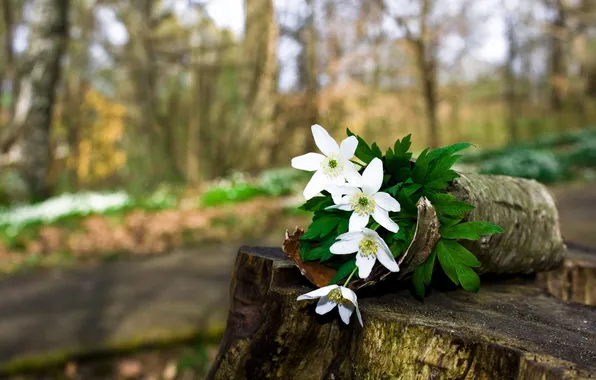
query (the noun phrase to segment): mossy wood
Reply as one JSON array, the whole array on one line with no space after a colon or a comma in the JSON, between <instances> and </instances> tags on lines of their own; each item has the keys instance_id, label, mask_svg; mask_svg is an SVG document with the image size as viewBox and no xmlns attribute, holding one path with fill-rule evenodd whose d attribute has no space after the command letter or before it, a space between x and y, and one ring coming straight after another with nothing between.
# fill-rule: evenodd
<instances>
[{"instance_id":1,"label":"mossy wood","mask_svg":"<svg viewBox=\"0 0 596 380\"><path fill-rule=\"evenodd\" d=\"M279 249L263 248L241 248L237 257L231 288L231 302L226 330L219 353L207 379L261 379L306 380L329 379L353 380L380 379L596 379L596 308L574 304L567 304L550 296L535 284L533 278L508 279L497 282L484 282L481 291L476 294L458 290L444 292L434 291L423 301L416 300L408 288L398 289L399 283L385 282L370 290L359 292L359 301L364 321L363 329L354 321L348 326L341 323L335 312L320 316L314 313L314 302L296 300L297 296L313 288Z\"/></svg>"},{"instance_id":2,"label":"mossy wood","mask_svg":"<svg viewBox=\"0 0 596 380\"><path fill-rule=\"evenodd\" d=\"M560 266L564 257L565 247L560 231L558 214L554 200L546 187L536 181L504 176L491 176L472 174L462 174L451 185L448 191L457 199L471 204L476 208L465 217L464 221L489 221L504 229L504 233L486 236L477 241L461 240L462 244L478 258L482 265L477 271L482 274L488 273L499 274L525 274L551 270ZM367 279L363 280L356 277L350 282L350 287L356 290L373 285L386 278L397 280L408 278L417 266L424 262L435 246L440 236L439 230L440 226L433 205L423 196L417 204L418 212L416 233L410 247L398 259L400 266L400 273L392 274L378 263ZM337 271L318 262L301 262L299 239L304 230L297 229L292 235L287 234L282 248L287 256L294 261L308 280L320 287L327 285L334 276Z\"/></svg>"}]
</instances>

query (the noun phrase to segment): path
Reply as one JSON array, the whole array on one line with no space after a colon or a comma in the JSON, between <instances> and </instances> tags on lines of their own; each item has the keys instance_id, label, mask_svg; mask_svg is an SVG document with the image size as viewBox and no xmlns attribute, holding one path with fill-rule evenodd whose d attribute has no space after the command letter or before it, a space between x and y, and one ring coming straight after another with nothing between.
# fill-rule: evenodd
<instances>
[{"instance_id":1,"label":"path","mask_svg":"<svg viewBox=\"0 0 596 380\"><path fill-rule=\"evenodd\" d=\"M216 334L224 329L227 311L229 276L240 241L226 244L217 244L196 249L179 250L169 255L133 259L91 266L33 272L0 278L0 368L16 358L28 357L53 353L62 354L92 347L120 347L142 341L163 341L196 334ZM569 241L584 246L596 247L596 183L580 186L560 186L554 190L559 205L564 237ZM280 239L267 241L259 244L277 245Z\"/></svg>"},{"instance_id":2,"label":"path","mask_svg":"<svg viewBox=\"0 0 596 380\"><path fill-rule=\"evenodd\" d=\"M117 347L141 342L170 340L197 334L218 335L225 326L227 310L229 275L239 243L217 245L196 250L181 250L171 254L142 259L133 259L92 266L35 272L0 278L0 367L18 357L39 355L50 352L62 354L88 348Z\"/></svg>"}]
</instances>

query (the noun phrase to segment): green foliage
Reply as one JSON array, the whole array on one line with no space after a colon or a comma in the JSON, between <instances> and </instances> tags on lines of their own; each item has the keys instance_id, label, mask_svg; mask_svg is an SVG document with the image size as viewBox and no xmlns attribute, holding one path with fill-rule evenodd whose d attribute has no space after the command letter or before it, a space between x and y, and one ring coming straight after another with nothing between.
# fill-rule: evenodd
<instances>
[{"instance_id":1,"label":"green foliage","mask_svg":"<svg viewBox=\"0 0 596 380\"><path fill-rule=\"evenodd\" d=\"M353 133L348 129L346 131L348 136L355 136L358 140L358 145L355 154L355 156L366 164L367 164L371 161L376 157L378 158L382 158L382 152L376 143L374 143L370 146L359 136L358 136Z\"/></svg>"},{"instance_id":2,"label":"green foliage","mask_svg":"<svg viewBox=\"0 0 596 380\"><path fill-rule=\"evenodd\" d=\"M553 183L561 180L567 177L567 169L555 153L546 151L528 150L516 150L505 156L487 162L480 168L480 172L484 174L493 174L506 175L525 178L532 179L545 183Z\"/></svg>"},{"instance_id":3,"label":"green foliage","mask_svg":"<svg viewBox=\"0 0 596 380\"><path fill-rule=\"evenodd\" d=\"M479 240L482 235L489 235L504 232L502 228L489 222L483 221L472 221L442 228L440 233L443 238L448 239L456 239Z\"/></svg>"},{"instance_id":4,"label":"green foliage","mask_svg":"<svg viewBox=\"0 0 596 380\"><path fill-rule=\"evenodd\" d=\"M208 190L201 196L201 204L206 207L211 207L225 204L241 202L260 196L266 195L265 191L259 186L246 183L242 183L231 187L215 187Z\"/></svg>"},{"instance_id":5,"label":"green foliage","mask_svg":"<svg viewBox=\"0 0 596 380\"><path fill-rule=\"evenodd\" d=\"M471 205L457 199L446 191L449 185L459 175L451 168L462 156L458 153L472 145L468 143L460 143L432 150L426 148L414 162L410 151L411 137L407 136L389 148L384 157L376 144L369 145L357 136L359 143L356 152L356 157L367 164L376 157L382 159L385 175L381 190L397 199L401 207L400 212L394 212L389 215L401 227L396 234L382 228L371 218L367 227L377 231L390 248L393 255L397 257L404 253L412 241L416 230L417 209L416 205L423 196L429 199L437 212L441 227L442 237L425 262L414 270L413 283L416 295L424 296L426 286L430 286L437 259L441 268L454 283L469 291L477 291L479 287L479 278L472 268L478 267L480 263L473 254L460 245L457 239L477 240L481 236L504 232L501 228L491 223L482 221L462 222L465 216L475 208ZM332 196L323 191L324 196L311 198L299 208L304 211L314 212L313 220L307 231L301 238L301 256L304 261L319 261L338 270L331 283L333 284L345 279L356 267L354 255L333 255L328 248L335 242L338 235L347 231L351 213L327 208L333 204ZM354 135L348 130L348 135Z\"/></svg>"},{"instance_id":6,"label":"green foliage","mask_svg":"<svg viewBox=\"0 0 596 380\"><path fill-rule=\"evenodd\" d=\"M478 291L480 282L478 276L471 268L480 266L480 263L475 256L456 241L441 238L437 244L434 251L436 252L441 267L448 277L452 281L457 285L461 285L466 291Z\"/></svg>"}]
</instances>

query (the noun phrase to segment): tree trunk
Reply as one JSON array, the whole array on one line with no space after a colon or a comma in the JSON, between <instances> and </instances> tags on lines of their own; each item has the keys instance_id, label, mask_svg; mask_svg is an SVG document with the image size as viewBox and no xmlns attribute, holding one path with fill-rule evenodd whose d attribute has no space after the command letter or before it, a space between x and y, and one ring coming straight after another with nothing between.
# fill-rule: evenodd
<instances>
[{"instance_id":1,"label":"tree trunk","mask_svg":"<svg viewBox=\"0 0 596 380\"><path fill-rule=\"evenodd\" d=\"M275 132L272 118L276 102L277 66L277 42L279 34L279 28L275 18L273 0L245 0L246 13L245 18L246 29L243 47L244 55L247 59L248 75L243 95L246 106L246 118L243 126L243 130L246 141L254 141L251 145L251 152L245 152L254 156L253 162L262 167L267 165L270 158L270 150L275 144L275 139L280 138Z\"/></svg>"},{"instance_id":2,"label":"tree trunk","mask_svg":"<svg viewBox=\"0 0 596 380\"><path fill-rule=\"evenodd\" d=\"M298 296L311 290L298 270L285 258L280 250L268 248L241 248L237 257L231 285L231 303L226 330L219 353L207 379L278 379L291 380L340 379L344 380L379 379L580 379L596 377L596 330L593 322L596 318L596 309L563 303L548 296L528 278L485 283L479 293L433 291L423 302L414 298L408 290L396 283L388 283L372 292L359 294L359 302L364 321L363 329L354 320L346 327L333 312L323 316L315 315L313 302L295 300Z\"/></svg>"},{"instance_id":3,"label":"tree trunk","mask_svg":"<svg viewBox=\"0 0 596 380\"><path fill-rule=\"evenodd\" d=\"M551 24L550 47L550 87L551 85L550 101L551 109L556 112L561 112L563 100L563 81L567 80L564 57L565 56L563 35L565 31L566 16L564 7L561 0L555 0L553 10L555 13L555 17ZM558 128L566 128L564 124Z\"/></svg>"},{"instance_id":4,"label":"tree trunk","mask_svg":"<svg viewBox=\"0 0 596 380\"><path fill-rule=\"evenodd\" d=\"M47 179L51 161L50 140L50 128L55 95L55 88L59 79L60 71L60 61L65 49L68 33L68 0L36 0L33 4L33 8L29 42L25 56L25 63L27 70L22 79L16 114L22 112L23 118L19 120L13 120L17 125L18 129L23 129L23 175L29 189L30 195L34 201L41 200L49 196L51 192ZM17 124L23 122L22 126Z\"/></svg>"},{"instance_id":5,"label":"tree trunk","mask_svg":"<svg viewBox=\"0 0 596 380\"><path fill-rule=\"evenodd\" d=\"M419 75L421 84L425 109L428 128L429 144L430 148L437 148L440 146L439 125L436 112L437 108L436 59L433 54L427 51L427 47L425 42L421 40L414 41L417 59Z\"/></svg>"},{"instance_id":6,"label":"tree trunk","mask_svg":"<svg viewBox=\"0 0 596 380\"><path fill-rule=\"evenodd\" d=\"M4 36L4 70L3 74L0 78L0 125L3 126L9 122L12 116L16 72L14 57L13 43L14 39L13 32L14 25L13 10L11 3L12 0L4 0L2 3L2 12L5 31Z\"/></svg>"},{"instance_id":7,"label":"tree trunk","mask_svg":"<svg viewBox=\"0 0 596 380\"><path fill-rule=\"evenodd\" d=\"M505 86L503 94L506 111L506 123L509 134L510 141L513 143L519 142L520 136L517 120L519 116L518 111L517 96L515 82L516 84L516 77L514 69L515 60L517 59L518 53L517 41L515 33L515 25L513 20L509 19L507 21L507 33L508 49L507 60L505 65L504 82L504 86Z\"/></svg>"}]
</instances>

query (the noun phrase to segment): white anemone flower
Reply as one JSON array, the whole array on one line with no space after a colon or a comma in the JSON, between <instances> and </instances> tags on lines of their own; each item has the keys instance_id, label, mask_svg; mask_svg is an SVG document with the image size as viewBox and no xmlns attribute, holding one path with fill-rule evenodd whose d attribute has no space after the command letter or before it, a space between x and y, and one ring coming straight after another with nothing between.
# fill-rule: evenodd
<instances>
[{"instance_id":1,"label":"white anemone flower","mask_svg":"<svg viewBox=\"0 0 596 380\"><path fill-rule=\"evenodd\" d=\"M399 231L399 226L389 216L389 212L399 212L401 209L400 203L389 194L384 192L379 192L383 181L383 165L381 159L375 158L368 165L362 174L363 184L361 187L346 185L341 186L333 185L327 187L326 189L331 192L335 205L327 207L348 211L353 211L349 221L349 232L360 231L368 224L370 216L383 227L390 231L395 233Z\"/></svg>"},{"instance_id":2,"label":"white anemone flower","mask_svg":"<svg viewBox=\"0 0 596 380\"><path fill-rule=\"evenodd\" d=\"M361 231L348 232L338 236L338 241L333 244L330 248L330 252L338 255L351 254L357 252L356 259L356 265L358 268L359 277L364 279L369 276L374 265L377 260L391 272L399 272L399 267L389 248L385 242L376 231L366 228Z\"/></svg>"},{"instance_id":3,"label":"white anemone flower","mask_svg":"<svg viewBox=\"0 0 596 380\"><path fill-rule=\"evenodd\" d=\"M358 143L356 136L351 136L342 141L340 145L330 136L326 130L319 125L313 125L311 128L315 143L323 154L315 153L308 153L304 155L293 158L291 164L294 168L307 171L315 171L315 173L306 187L303 192L306 199L310 199L325 189L326 185L330 184L343 185L347 181L356 186L362 186L362 178L354 165L350 160L354 156Z\"/></svg>"},{"instance_id":4,"label":"white anemone flower","mask_svg":"<svg viewBox=\"0 0 596 380\"><path fill-rule=\"evenodd\" d=\"M343 286L335 285L329 285L305 294L298 297L297 300L310 300L320 298L315 309L316 313L322 315L332 311L337 305L341 319L345 324L349 324L351 316L355 310L360 323L363 326L362 318L358 306L356 294L351 290Z\"/></svg>"}]
</instances>

